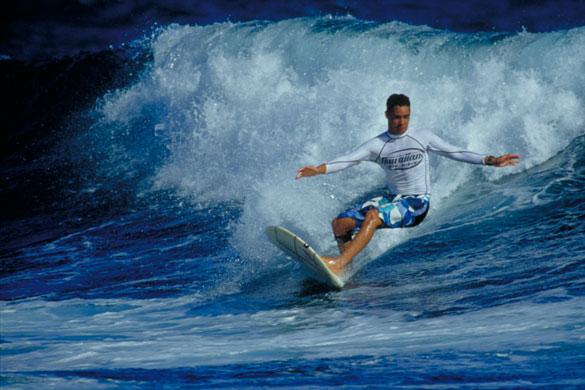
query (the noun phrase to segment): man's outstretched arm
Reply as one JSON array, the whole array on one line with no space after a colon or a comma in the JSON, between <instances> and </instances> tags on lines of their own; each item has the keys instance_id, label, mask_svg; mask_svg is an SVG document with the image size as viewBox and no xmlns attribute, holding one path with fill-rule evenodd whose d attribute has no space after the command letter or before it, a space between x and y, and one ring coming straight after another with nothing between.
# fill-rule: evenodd
<instances>
[{"instance_id":1,"label":"man's outstretched arm","mask_svg":"<svg viewBox=\"0 0 585 390\"><path fill-rule=\"evenodd\" d=\"M323 164L316 166L305 166L297 171L296 179L324 174L328 174L338 172L358 164L363 161L374 161L379 150L379 142L376 137L364 143L350 153Z\"/></svg>"},{"instance_id":2,"label":"man's outstretched arm","mask_svg":"<svg viewBox=\"0 0 585 390\"><path fill-rule=\"evenodd\" d=\"M458 161L474 164L479 164L498 167L512 166L517 164L520 157L518 154L507 154L497 157L490 155L486 156L481 154L465 150L450 144L435 134L429 132L429 145L428 150L439 155Z\"/></svg>"}]
</instances>

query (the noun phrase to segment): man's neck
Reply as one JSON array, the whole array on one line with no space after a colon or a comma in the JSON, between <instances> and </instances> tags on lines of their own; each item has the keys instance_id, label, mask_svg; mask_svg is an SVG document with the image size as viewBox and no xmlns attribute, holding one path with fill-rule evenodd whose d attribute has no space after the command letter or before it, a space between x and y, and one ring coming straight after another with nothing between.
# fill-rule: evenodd
<instances>
[{"instance_id":1,"label":"man's neck","mask_svg":"<svg viewBox=\"0 0 585 390\"><path fill-rule=\"evenodd\" d=\"M408 128L402 132L394 132L389 128L388 127L387 133L393 138L399 138L407 134L408 132Z\"/></svg>"}]
</instances>

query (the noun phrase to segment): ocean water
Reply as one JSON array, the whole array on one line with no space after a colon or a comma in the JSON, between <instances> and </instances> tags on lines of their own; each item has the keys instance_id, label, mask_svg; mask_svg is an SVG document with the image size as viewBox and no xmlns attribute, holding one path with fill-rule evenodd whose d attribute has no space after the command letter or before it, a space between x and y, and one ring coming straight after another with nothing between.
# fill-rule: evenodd
<instances>
[{"instance_id":1,"label":"ocean water","mask_svg":"<svg viewBox=\"0 0 585 390\"><path fill-rule=\"evenodd\" d=\"M33 65L3 60L4 85L12 85L15 102L32 92L30 111L3 114L7 124L19 132L4 135L2 181L3 221L1 227L0 325L1 383L4 388L129 388L317 386L424 388L584 387L585 372L585 27L541 33L459 33L396 22L367 22L349 16L165 26L118 49ZM411 127L430 127L447 140L474 151L493 154L520 153L522 163L510 169L489 169L433 157L432 208L424 224L410 230L380 231L353 267L346 289L330 290L305 279L299 267L265 240L264 227L275 223L299 232L323 254L336 251L329 224L333 217L356 199L383 189L383 174L377 165L365 163L334 175L295 181L296 168L334 158L385 129L385 98L396 91L409 95L412 102ZM37 83L53 87L37 91Z\"/></svg>"}]
</instances>

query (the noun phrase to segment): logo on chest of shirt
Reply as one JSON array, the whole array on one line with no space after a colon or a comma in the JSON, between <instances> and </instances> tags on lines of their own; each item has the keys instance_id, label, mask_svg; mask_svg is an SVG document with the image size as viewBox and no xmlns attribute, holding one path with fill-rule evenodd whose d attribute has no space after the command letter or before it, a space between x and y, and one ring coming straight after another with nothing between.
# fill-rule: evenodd
<instances>
[{"instance_id":1,"label":"logo on chest of shirt","mask_svg":"<svg viewBox=\"0 0 585 390\"><path fill-rule=\"evenodd\" d=\"M393 152L379 159L380 164L389 169L394 170L404 170L413 168L419 165L424 159L424 151L420 149L413 148L409 148Z\"/></svg>"}]
</instances>

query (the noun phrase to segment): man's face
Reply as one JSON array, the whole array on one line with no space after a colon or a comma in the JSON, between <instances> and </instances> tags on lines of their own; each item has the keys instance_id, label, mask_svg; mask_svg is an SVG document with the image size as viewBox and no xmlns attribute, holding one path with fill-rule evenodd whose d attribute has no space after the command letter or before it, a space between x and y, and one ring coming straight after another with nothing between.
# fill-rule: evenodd
<instances>
[{"instance_id":1,"label":"man's face","mask_svg":"<svg viewBox=\"0 0 585 390\"><path fill-rule=\"evenodd\" d=\"M389 133L398 135L403 134L407 130L410 118L410 106L394 106L390 111L386 111L386 116L388 120Z\"/></svg>"}]
</instances>

